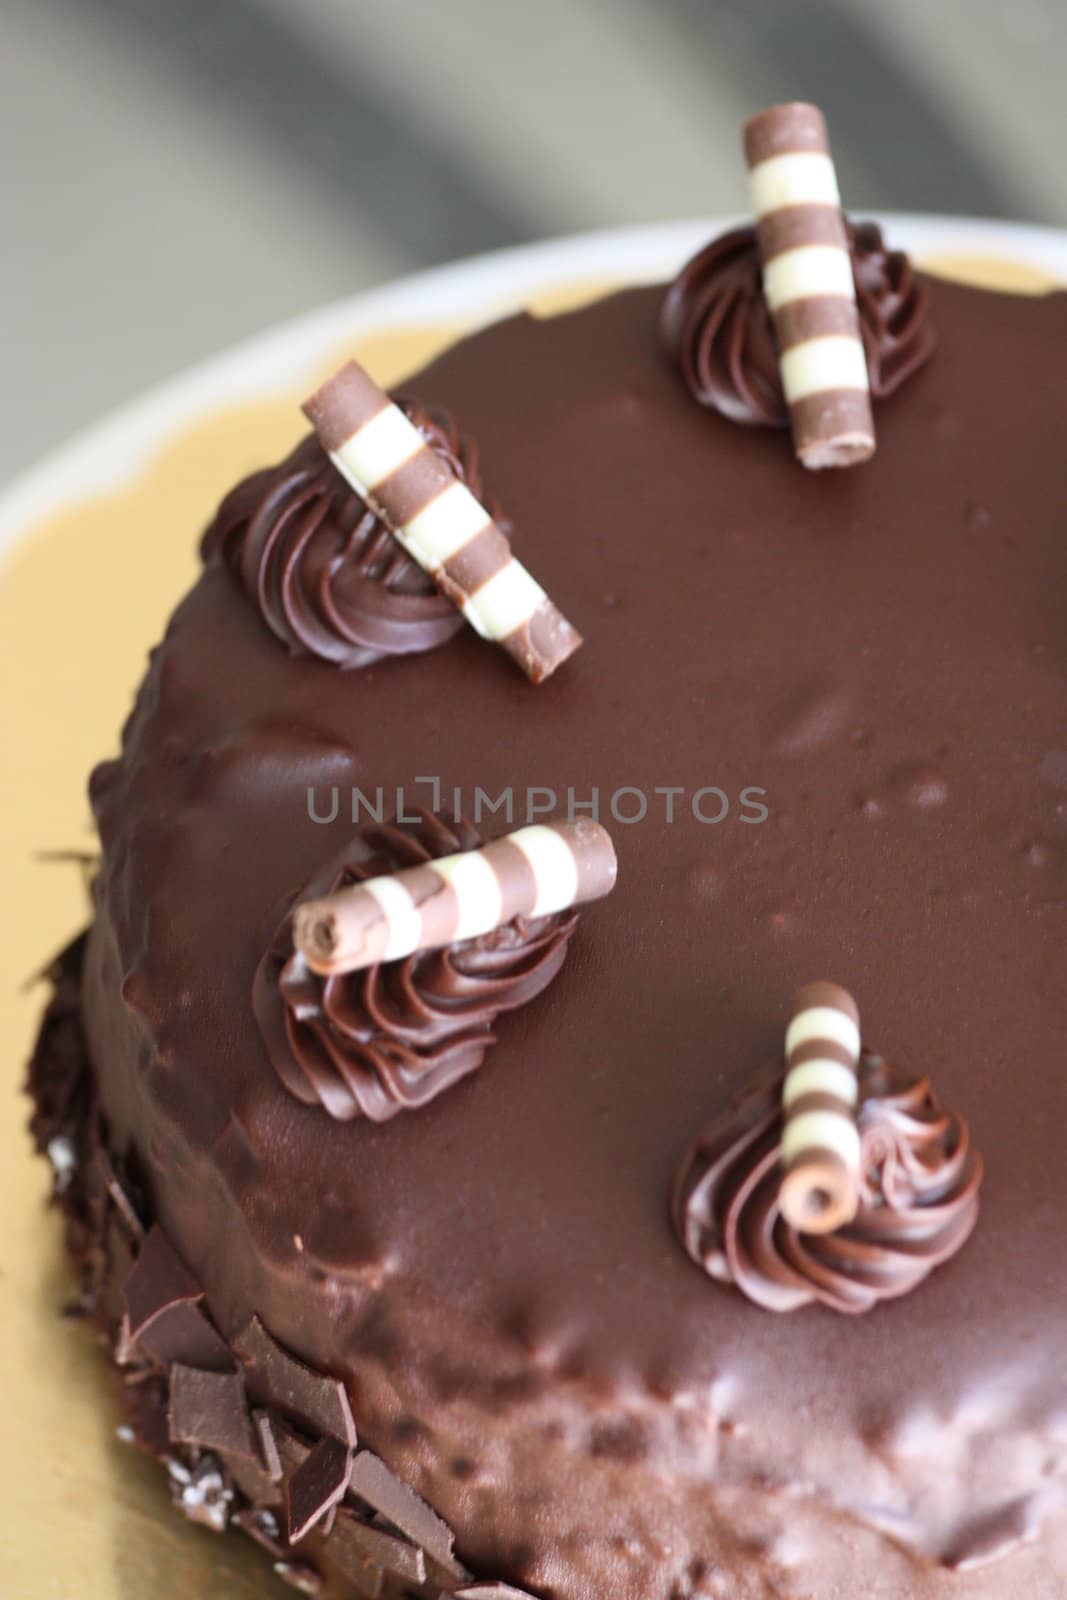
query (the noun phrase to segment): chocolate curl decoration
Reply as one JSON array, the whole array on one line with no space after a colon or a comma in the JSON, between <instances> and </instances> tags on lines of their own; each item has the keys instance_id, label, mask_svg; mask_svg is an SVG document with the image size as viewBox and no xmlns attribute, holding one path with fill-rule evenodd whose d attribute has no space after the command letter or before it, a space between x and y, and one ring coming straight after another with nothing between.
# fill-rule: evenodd
<instances>
[{"instance_id":1,"label":"chocolate curl decoration","mask_svg":"<svg viewBox=\"0 0 1067 1600\"><path fill-rule=\"evenodd\" d=\"M351 360L310 398L302 407L338 470L388 526L400 545L430 576L480 636L503 646L534 684L544 680L578 649L583 640L512 553L509 541L471 491L362 367Z\"/></svg>"},{"instance_id":2,"label":"chocolate curl decoration","mask_svg":"<svg viewBox=\"0 0 1067 1600\"><path fill-rule=\"evenodd\" d=\"M685 1251L715 1282L732 1285L762 1309L784 1314L815 1303L847 1315L864 1314L883 1302L910 1293L962 1248L976 1224L983 1167L964 1118L941 1103L928 1079L865 1051L858 1069L859 1103L856 1118L861 1150L860 1202L853 1220L831 1233L798 1232L781 1212L783 1072L754 1085L704 1131L681 1163L674 1190L671 1214Z\"/></svg>"},{"instance_id":3,"label":"chocolate curl decoration","mask_svg":"<svg viewBox=\"0 0 1067 1600\"><path fill-rule=\"evenodd\" d=\"M294 656L309 655L332 663L342 670L358 670L378 660L432 650L453 639L466 625L462 615L397 541L388 527L338 472L316 435L310 434L276 467L252 473L225 496L201 546L204 561L221 558L270 632ZM481 479L476 446L461 436L451 416L440 407L424 407L399 396L395 400L432 448L489 508L493 507ZM510 532L506 519L493 510L504 533Z\"/></svg>"},{"instance_id":4,"label":"chocolate curl decoration","mask_svg":"<svg viewBox=\"0 0 1067 1600\"><path fill-rule=\"evenodd\" d=\"M597 823L584 819L527 827L478 849L442 857L391 875L373 878L296 908L292 939L311 970L321 975L357 971L379 963L400 960L413 953L479 937L519 917L539 918L606 895L614 887L618 863L609 833Z\"/></svg>"},{"instance_id":5,"label":"chocolate curl decoration","mask_svg":"<svg viewBox=\"0 0 1067 1600\"><path fill-rule=\"evenodd\" d=\"M783 1170L778 1204L787 1222L801 1233L830 1233L850 1222L858 1209L861 1165L860 1142L855 1116L858 1094L857 1070L861 1051L858 1008L850 993L834 983L818 982L803 987L795 997L786 1038L786 1070L782 1098L784 1117L781 1151Z\"/></svg>"},{"instance_id":6,"label":"chocolate curl decoration","mask_svg":"<svg viewBox=\"0 0 1067 1600\"><path fill-rule=\"evenodd\" d=\"M667 291L661 312L661 332L667 354L678 367L689 392L698 403L739 424L789 428L790 417L784 396L773 324L763 294L755 227L736 228L711 240L682 269ZM933 354L937 342L928 289L905 252L888 248L876 223L845 219L872 402L884 402L921 371Z\"/></svg>"},{"instance_id":7,"label":"chocolate curl decoration","mask_svg":"<svg viewBox=\"0 0 1067 1600\"><path fill-rule=\"evenodd\" d=\"M348 973L314 974L293 944L292 912L287 912L259 966L253 984L253 1007L271 1063L286 1089L306 1105L321 1105L331 1117L343 1121L362 1116L379 1122L424 1105L480 1067L495 1040L496 1019L530 1003L552 983L563 965L580 912L570 910L535 919L519 917L482 937ZM350 835L336 856L316 874L295 903L326 899L347 888L481 846L484 842L470 823L425 812L417 819L363 825Z\"/></svg>"},{"instance_id":8,"label":"chocolate curl decoration","mask_svg":"<svg viewBox=\"0 0 1067 1600\"><path fill-rule=\"evenodd\" d=\"M869 380L858 315L849 243L824 119L817 107L797 102L768 108L744 125L743 139L762 270L764 296L775 326L783 388L789 410L796 453L805 468L845 467L868 459L876 449Z\"/></svg>"}]
</instances>

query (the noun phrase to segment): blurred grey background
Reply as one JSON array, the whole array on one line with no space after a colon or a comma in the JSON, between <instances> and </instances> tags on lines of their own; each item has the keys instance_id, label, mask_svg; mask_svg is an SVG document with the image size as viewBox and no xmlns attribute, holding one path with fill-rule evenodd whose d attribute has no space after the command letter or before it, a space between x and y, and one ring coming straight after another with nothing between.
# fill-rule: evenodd
<instances>
[{"instance_id":1,"label":"blurred grey background","mask_svg":"<svg viewBox=\"0 0 1067 1600\"><path fill-rule=\"evenodd\" d=\"M0 7L0 167L3 179L0 336L8 401L0 438L0 479L146 384L279 319L402 272L494 246L603 225L740 210L745 200L737 130L741 117L778 98L814 98L828 113L842 185L850 207L947 211L1067 223L1064 86L1067 63L1067 0L2 0Z\"/></svg>"}]
</instances>

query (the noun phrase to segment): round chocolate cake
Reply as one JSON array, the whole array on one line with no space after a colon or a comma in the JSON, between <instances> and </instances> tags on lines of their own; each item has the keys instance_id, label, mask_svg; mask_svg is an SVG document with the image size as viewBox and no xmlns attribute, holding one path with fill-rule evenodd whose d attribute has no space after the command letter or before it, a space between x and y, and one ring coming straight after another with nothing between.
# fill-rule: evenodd
<instances>
[{"instance_id":1,"label":"round chocolate cake","mask_svg":"<svg viewBox=\"0 0 1067 1600\"><path fill-rule=\"evenodd\" d=\"M809 472L794 457L752 233L717 242L670 287L632 289L555 319L517 316L464 340L406 384L399 410L421 434L426 472L446 471L491 510L495 530L585 644L541 682L531 682L392 536L383 488L361 497L315 434L229 494L206 534L201 574L154 653L116 759L91 780L102 850L92 928L63 956L33 1068L37 1137L52 1149L89 1310L111 1334L138 1440L167 1463L179 1506L216 1528L237 1522L306 1593L607 1600L1060 1599L1067 1590L1067 1161L1067 536L1067 295L1022 299L924 279L862 227L850 234L878 450L845 470ZM301 954L299 907L565 817L601 822L618 856L616 888L583 908L537 902L499 926L325 976ZM806 1240L777 1211L784 1029L796 987L827 976L848 987L862 1013L860 1210L849 1227ZM512 651L524 666L549 647L532 632Z\"/></svg>"}]
</instances>

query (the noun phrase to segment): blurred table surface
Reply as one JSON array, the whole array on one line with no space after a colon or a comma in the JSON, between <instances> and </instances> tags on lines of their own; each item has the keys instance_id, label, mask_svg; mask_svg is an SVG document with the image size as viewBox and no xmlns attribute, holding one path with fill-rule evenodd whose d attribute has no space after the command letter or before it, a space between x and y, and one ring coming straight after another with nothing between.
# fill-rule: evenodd
<instances>
[{"instance_id":1,"label":"blurred table surface","mask_svg":"<svg viewBox=\"0 0 1067 1600\"><path fill-rule=\"evenodd\" d=\"M501 244L604 225L744 208L737 125L745 114L778 98L811 97L828 111L843 191L850 206L946 211L1067 222L1061 81L1067 54L1067 6L1057 0L657 0L304 0L4 0L0 31L0 168L4 201L0 288L6 403L0 446L0 482L80 425L173 371L281 318L406 270Z\"/></svg>"}]
</instances>

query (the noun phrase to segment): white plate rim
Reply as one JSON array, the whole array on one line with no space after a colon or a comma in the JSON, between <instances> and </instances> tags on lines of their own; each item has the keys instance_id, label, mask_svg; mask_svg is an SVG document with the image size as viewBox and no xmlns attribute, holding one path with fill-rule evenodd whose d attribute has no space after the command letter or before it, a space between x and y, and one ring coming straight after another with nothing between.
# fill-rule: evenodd
<instances>
[{"instance_id":1,"label":"white plate rim","mask_svg":"<svg viewBox=\"0 0 1067 1600\"><path fill-rule=\"evenodd\" d=\"M172 434L202 415L232 405L283 394L308 377L341 343L391 328L455 324L469 330L520 309L537 295L589 281L642 283L669 277L712 234L746 220L742 217L703 218L589 232L496 251L425 270L292 318L198 363L155 386L79 432L16 477L0 495L0 563L32 528L71 503L105 494L130 480ZM1067 230L972 218L872 212L894 244L918 257L988 253L1013 259L1067 283Z\"/></svg>"}]
</instances>

